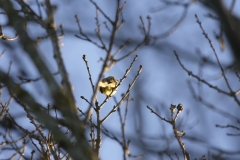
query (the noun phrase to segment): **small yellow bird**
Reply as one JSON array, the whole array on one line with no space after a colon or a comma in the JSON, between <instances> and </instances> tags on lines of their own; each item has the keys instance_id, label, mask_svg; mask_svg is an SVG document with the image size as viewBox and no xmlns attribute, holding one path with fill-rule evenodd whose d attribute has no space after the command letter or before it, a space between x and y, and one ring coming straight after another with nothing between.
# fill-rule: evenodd
<instances>
[{"instance_id":1,"label":"small yellow bird","mask_svg":"<svg viewBox=\"0 0 240 160\"><path fill-rule=\"evenodd\" d=\"M117 88L116 87L118 83L118 80L113 76L109 76L109 77L102 79L99 83L99 89L101 93L111 97L112 96L117 92Z\"/></svg>"}]
</instances>

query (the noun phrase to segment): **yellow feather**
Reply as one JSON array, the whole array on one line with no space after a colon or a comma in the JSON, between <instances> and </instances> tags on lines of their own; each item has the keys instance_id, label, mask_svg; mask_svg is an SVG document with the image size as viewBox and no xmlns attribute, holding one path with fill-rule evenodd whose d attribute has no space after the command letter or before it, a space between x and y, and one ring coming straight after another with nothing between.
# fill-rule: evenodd
<instances>
[{"instance_id":1,"label":"yellow feather","mask_svg":"<svg viewBox=\"0 0 240 160\"><path fill-rule=\"evenodd\" d=\"M99 82L99 88L100 92L108 96L112 96L117 92L117 88L116 87L118 83L118 81L115 77L111 76L108 77L103 79Z\"/></svg>"}]
</instances>

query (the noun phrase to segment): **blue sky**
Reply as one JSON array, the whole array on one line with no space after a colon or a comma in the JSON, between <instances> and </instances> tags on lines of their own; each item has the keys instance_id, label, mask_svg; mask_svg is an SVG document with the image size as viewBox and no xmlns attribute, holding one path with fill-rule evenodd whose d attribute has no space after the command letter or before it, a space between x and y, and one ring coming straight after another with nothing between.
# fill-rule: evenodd
<instances>
[{"instance_id":1,"label":"blue sky","mask_svg":"<svg viewBox=\"0 0 240 160\"><path fill-rule=\"evenodd\" d=\"M129 104L129 110L126 128L127 137L132 140L130 146L130 150L133 155L145 154L145 151L141 148L142 140L159 152L167 149L171 151L175 151L181 154L180 149L173 136L172 130L170 125L160 120L145 107L148 105L159 111L160 115L169 119L170 115L169 108L170 104L175 104L182 103L184 107L184 111L179 117L179 123L183 123L180 129L186 131L186 139L183 138L186 148L193 158L198 158L207 153L210 147L212 153L216 152L214 148L218 148L229 151L234 151L239 148L238 137L230 137L226 136L227 129L220 129L215 127L215 124L227 125L236 123L204 106L195 100L188 87L188 83L191 82L197 92L198 90L197 86L198 82L181 69L173 53L173 49L177 51L181 60L188 69L198 75L200 58L196 53L198 49L205 56L215 63L204 66L202 77L212 84L216 85L226 90L226 84L220 76L221 72L219 68L216 64L216 60L208 42L203 35L194 15L197 14L205 30L211 39L218 54L220 60L223 66L227 66L233 63L232 53L227 43L225 52L222 52L213 32L219 31L219 24L214 20L205 16L211 12L199 3L193 3L189 8L186 16L182 23L172 34L165 38L159 39L155 44L142 47L134 54L116 64L112 69L105 74L107 76L112 75L119 79L124 75L125 71L129 66L136 54L139 59L135 62L131 71L115 96L118 101L135 76L140 65L143 65L143 70L138 80L131 91L131 96L135 100ZM51 2L57 6L55 17L57 26L64 24L65 35L61 40L61 48L62 54L74 91L75 98L78 106L86 112L88 104L79 97L83 96L90 101L92 94L92 90L90 84L86 67L82 57L84 53L87 58L94 84L95 84L102 67L103 63L99 62L100 58L105 58L106 54L105 52L89 42L81 40L74 36L75 34L79 35L76 21L74 16L78 14L83 31L98 42L95 36L96 23L95 19L96 13L95 7L87 0L70 0L56 1ZM176 23L183 13L183 8L179 6L170 7L158 12L151 12L151 9L161 5L160 1L156 0L145 0L139 1L135 0L127 1L126 7L123 10L125 24L117 34L115 44L113 51L116 51L119 45L127 38L132 38L132 43L119 53L119 57L131 50L143 37L139 29L140 21L139 16L143 17L145 24L147 24L146 16L151 15L152 28L151 30L152 36L163 33ZM0 60L0 69L7 71L10 60L13 62L11 70L11 74L13 78L17 79L17 75L23 70L29 78L35 78L39 76L38 72L18 44L16 40L8 44L14 48L9 48ZM232 98L223 95L205 85L202 85L202 95L204 99L218 108L237 117L239 114L239 108ZM103 141L101 149L101 158L104 160L122 160L122 152L120 146L114 141L103 136ZM48 95L44 81L41 81L23 85L35 98L38 102L45 106L51 101ZM49 39L39 42L39 49L47 65L54 74L57 70L56 63L53 58L52 48ZM121 130L117 113L113 113L106 121L104 125L110 131L120 137ZM19 123L30 128L32 127L21 108L17 106L13 102L9 109L12 114L19 117ZM115 15L115 3L111 0L105 0L100 2L96 1L99 6L109 17L113 19ZM33 38L46 34L41 27L35 24L29 24L29 35ZM230 70L227 75L232 86L235 90L239 89L239 82L233 71ZM99 18L102 30L102 35L107 44L109 41L109 33L105 28L102 22L106 21L103 16L99 12ZM112 108L115 101L111 98L106 104L101 111L101 116L104 117ZM193 144L189 139L192 137L197 137L205 142ZM7 27L3 29L7 35L14 35L12 29ZM154 154L146 154L145 159L158 159ZM0 14L0 24L6 24L6 18ZM5 92L0 99L5 103L7 99ZM98 98L100 102L106 97L99 93ZM236 2L234 13L239 9L239 2ZM0 48L4 48L5 43L0 43ZM60 85L60 76L55 76ZM125 104L121 106L123 111ZM36 9L35 4L32 8ZM96 116L92 115L95 120Z\"/></svg>"}]
</instances>

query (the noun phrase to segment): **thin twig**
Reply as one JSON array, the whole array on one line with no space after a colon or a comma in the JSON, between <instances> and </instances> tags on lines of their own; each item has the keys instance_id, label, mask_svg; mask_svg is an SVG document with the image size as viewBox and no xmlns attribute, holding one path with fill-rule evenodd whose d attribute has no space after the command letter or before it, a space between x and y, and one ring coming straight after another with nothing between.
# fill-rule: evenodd
<instances>
[{"instance_id":1,"label":"thin twig","mask_svg":"<svg viewBox=\"0 0 240 160\"><path fill-rule=\"evenodd\" d=\"M6 50L5 48L1 53L0 56L0 58L3 56Z\"/></svg>"},{"instance_id":2,"label":"thin twig","mask_svg":"<svg viewBox=\"0 0 240 160\"><path fill-rule=\"evenodd\" d=\"M122 103L126 97L129 93L132 87L135 83L140 74L142 70L142 66L140 65L139 69L136 76L135 77L131 84L129 84L129 86L127 90L124 95L123 95L121 100L119 101L117 105L115 105L111 111L107 114L108 115L104 117L101 121L102 124L112 113L116 111L116 110Z\"/></svg>"},{"instance_id":3,"label":"thin twig","mask_svg":"<svg viewBox=\"0 0 240 160\"><path fill-rule=\"evenodd\" d=\"M86 65L89 77L89 80L91 84L92 90L94 93L94 86L92 81L92 77L90 71L90 67L89 69L87 58L86 60L86 55L82 55L84 56L82 57Z\"/></svg>"},{"instance_id":4,"label":"thin twig","mask_svg":"<svg viewBox=\"0 0 240 160\"><path fill-rule=\"evenodd\" d=\"M215 105L210 103L211 102L208 102L205 100L203 98L200 94L198 96L197 94L193 88L192 84L189 82L188 84L191 94L195 99L208 108L219 114L224 117L228 117L231 121L235 122L240 123L240 119L237 117L221 109L216 107Z\"/></svg>"},{"instance_id":5,"label":"thin twig","mask_svg":"<svg viewBox=\"0 0 240 160\"><path fill-rule=\"evenodd\" d=\"M191 76L195 78L199 81L209 86L209 87L214 89L220 93L222 93L229 96L233 96L233 98L235 94L236 96L236 92L234 93L230 93L218 88L217 86L214 86L206 81L207 80L201 79L201 78L190 71L184 66L180 60L180 59L176 51L174 51L174 53L178 62L182 68L183 70L187 72L189 76Z\"/></svg>"},{"instance_id":6,"label":"thin twig","mask_svg":"<svg viewBox=\"0 0 240 160\"><path fill-rule=\"evenodd\" d=\"M99 45L98 43L94 41L90 38L84 33L80 24L80 21L77 15L75 15L75 17L79 30L80 35L77 35L75 34L76 37L86 41L90 42L98 47L102 49L104 49L104 46Z\"/></svg>"},{"instance_id":7,"label":"thin twig","mask_svg":"<svg viewBox=\"0 0 240 160\"><path fill-rule=\"evenodd\" d=\"M171 104L170 108L171 114L171 120L167 120L164 118L163 118L151 108L148 105L147 107L148 109L162 120L172 125L175 138L176 138L182 151L184 158L184 160L190 160L190 156L186 150L184 143L182 143L182 139L181 139L185 134L185 132L181 131L178 130L176 126L176 122L177 118L182 111L183 111L183 107L182 104L178 104L178 106L174 105Z\"/></svg>"},{"instance_id":8,"label":"thin twig","mask_svg":"<svg viewBox=\"0 0 240 160\"><path fill-rule=\"evenodd\" d=\"M213 51L218 64L222 72L222 74L227 85L231 93L233 92L229 83L226 77L225 72L221 64L215 49L213 45L213 43L208 36L208 35L203 28L200 21L199 20L197 15L195 13L196 20L197 18L197 23L198 23L203 33L203 34L208 41L210 45L210 47L211 47Z\"/></svg>"},{"instance_id":9,"label":"thin twig","mask_svg":"<svg viewBox=\"0 0 240 160\"><path fill-rule=\"evenodd\" d=\"M126 78L129 72L130 72L135 61L137 60L138 56L136 55L130 65L129 68L128 68L123 76L123 78L121 78L117 86L116 87L117 90L118 88ZM110 97L108 95L103 102L98 106L101 108L102 108L106 102L107 102ZM111 93L110 94L111 96Z\"/></svg>"},{"instance_id":10,"label":"thin twig","mask_svg":"<svg viewBox=\"0 0 240 160\"><path fill-rule=\"evenodd\" d=\"M96 19L95 17L97 29L95 30L96 34L102 45L102 47L106 52L107 50L107 48L102 38L101 31L101 26L99 22L98 11L97 7L96 10Z\"/></svg>"},{"instance_id":11,"label":"thin twig","mask_svg":"<svg viewBox=\"0 0 240 160\"><path fill-rule=\"evenodd\" d=\"M103 11L93 0L90 0L91 3L98 9L109 22L113 25L114 25L114 23ZM117 5L117 7L118 7L118 6Z\"/></svg>"},{"instance_id":12,"label":"thin twig","mask_svg":"<svg viewBox=\"0 0 240 160\"><path fill-rule=\"evenodd\" d=\"M162 120L166 122L171 124L172 122L171 121L166 119L162 117L151 108L152 107L147 106L148 109L154 114Z\"/></svg>"}]
</instances>

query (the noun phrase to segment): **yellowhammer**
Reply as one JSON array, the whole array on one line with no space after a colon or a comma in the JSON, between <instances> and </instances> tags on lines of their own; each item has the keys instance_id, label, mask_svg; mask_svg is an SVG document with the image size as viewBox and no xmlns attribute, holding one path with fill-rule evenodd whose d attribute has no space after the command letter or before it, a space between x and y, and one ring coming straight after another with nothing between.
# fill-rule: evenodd
<instances>
[{"instance_id":1,"label":"yellowhammer","mask_svg":"<svg viewBox=\"0 0 240 160\"><path fill-rule=\"evenodd\" d=\"M116 87L118 83L118 81L115 77L111 76L108 77L103 79L99 82L99 88L100 92L106 95L106 96L110 96L110 97L114 95L117 91L117 88Z\"/></svg>"}]
</instances>

